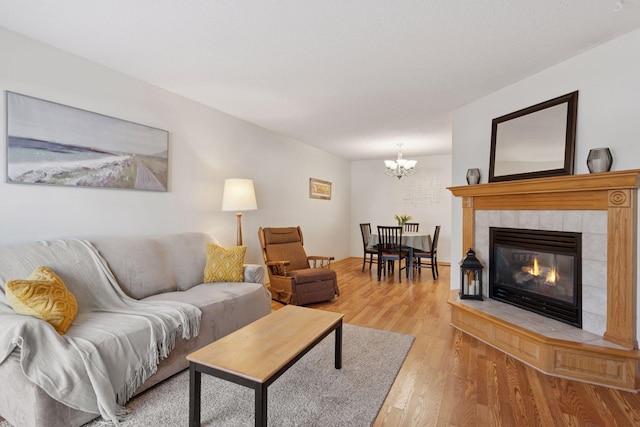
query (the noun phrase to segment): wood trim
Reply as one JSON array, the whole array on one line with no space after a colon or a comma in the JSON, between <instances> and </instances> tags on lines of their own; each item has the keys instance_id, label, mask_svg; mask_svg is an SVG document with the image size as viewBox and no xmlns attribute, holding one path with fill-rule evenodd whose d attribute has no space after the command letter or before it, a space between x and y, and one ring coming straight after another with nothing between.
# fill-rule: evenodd
<instances>
[{"instance_id":1,"label":"wood trim","mask_svg":"<svg viewBox=\"0 0 640 427\"><path fill-rule=\"evenodd\" d=\"M638 348L636 324L637 309L636 305L637 237L637 191L627 190L609 190L607 258L607 327L603 338L628 348Z\"/></svg>"},{"instance_id":2,"label":"wood trim","mask_svg":"<svg viewBox=\"0 0 640 427\"><path fill-rule=\"evenodd\" d=\"M471 196L491 196L520 194L549 193L571 193L587 191L636 188L640 187L640 169L632 170L589 174L562 176L503 182L495 182L484 184L449 187L447 188L457 197Z\"/></svg>"},{"instance_id":3,"label":"wood trim","mask_svg":"<svg viewBox=\"0 0 640 427\"><path fill-rule=\"evenodd\" d=\"M607 210L608 206L608 194L607 190L593 190L595 191L568 193L567 192L506 195L500 195L478 196L474 197L474 210L517 210L521 209L534 210Z\"/></svg>"},{"instance_id":4,"label":"wood trim","mask_svg":"<svg viewBox=\"0 0 640 427\"><path fill-rule=\"evenodd\" d=\"M520 209L535 210L607 210L609 206L609 190L614 189L622 190L640 187L640 170L578 175L515 181L453 187L447 188L456 196L463 197L463 213L466 206L475 210L516 210Z\"/></svg>"},{"instance_id":5,"label":"wood trim","mask_svg":"<svg viewBox=\"0 0 640 427\"><path fill-rule=\"evenodd\" d=\"M542 178L453 187L448 188L455 196L462 197L462 234L463 252L474 245L475 223L475 210L607 210L608 223L607 260L607 323L604 339L625 348L620 355L621 359L607 363L605 358L614 356L608 352L603 356L599 355L603 349L587 347L574 348L570 345L541 338L521 328L507 327L502 320L476 314L471 317L466 311L453 304L452 325L536 367L546 373L578 379L586 379L595 383L635 390L639 388L636 318L637 314L637 197L637 189L640 185L640 169L602 173ZM609 374L615 380L605 380Z\"/></svg>"},{"instance_id":6,"label":"wood trim","mask_svg":"<svg viewBox=\"0 0 640 427\"><path fill-rule=\"evenodd\" d=\"M475 214L474 213L474 197L464 197L462 203L462 212L463 232L463 236L462 257L464 258L468 249L474 247Z\"/></svg>"},{"instance_id":7,"label":"wood trim","mask_svg":"<svg viewBox=\"0 0 640 427\"><path fill-rule=\"evenodd\" d=\"M451 308L452 326L500 350L546 374L583 381L590 383L632 391L640 391L640 350L627 350L567 341L546 337L504 320L485 313L459 301L457 291L452 291L448 302Z\"/></svg>"}]
</instances>

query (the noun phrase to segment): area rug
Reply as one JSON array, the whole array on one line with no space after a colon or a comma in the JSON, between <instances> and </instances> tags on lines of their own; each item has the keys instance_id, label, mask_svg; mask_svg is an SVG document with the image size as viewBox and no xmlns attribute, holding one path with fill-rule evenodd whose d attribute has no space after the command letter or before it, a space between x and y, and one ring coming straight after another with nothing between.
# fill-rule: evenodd
<instances>
[{"instance_id":1,"label":"area rug","mask_svg":"<svg viewBox=\"0 0 640 427\"><path fill-rule=\"evenodd\" d=\"M268 389L268 426L370 426L375 419L395 379L414 340L411 336L345 324L343 328L343 366L341 370L334 369L334 333L328 336L271 385ZM127 407L130 411L129 419L123 423L122 427L163 426L188 426L189 388L188 371L183 371L130 401ZM225 426L234 427L254 425L254 390L202 374L202 426ZM85 426L97 426L101 423L97 420Z\"/></svg>"}]
</instances>

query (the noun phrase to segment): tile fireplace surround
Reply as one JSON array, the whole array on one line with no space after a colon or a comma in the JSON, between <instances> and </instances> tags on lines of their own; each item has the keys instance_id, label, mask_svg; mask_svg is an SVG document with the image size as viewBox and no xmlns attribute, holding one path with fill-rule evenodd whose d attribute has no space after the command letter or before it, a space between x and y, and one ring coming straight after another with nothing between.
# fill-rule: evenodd
<instances>
[{"instance_id":1,"label":"tile fireplace surround","mask_svg":"<svg viewBox=\"0 0 640 427\"><path fill-rule=\"evenodd\" d=\"M452 291L450 299L453 326L547 374L634 391L640 391L640 353L638 349L636 325L637 203L637 190L640 185L640 170L624 171L533 179L454 187L448 188L456 197L462 197L463 249L474 248L488 267L488 226L494 226L582 232L585 243L583 247L583 329L579 329L488 298L483 301L459 300L457 290Z\"/></svg>"}]
</instances>

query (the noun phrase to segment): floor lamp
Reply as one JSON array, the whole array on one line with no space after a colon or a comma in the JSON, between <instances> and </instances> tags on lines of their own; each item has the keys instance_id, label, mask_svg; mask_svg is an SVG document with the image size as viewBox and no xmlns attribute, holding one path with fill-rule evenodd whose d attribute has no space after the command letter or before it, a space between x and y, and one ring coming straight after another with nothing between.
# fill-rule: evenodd
<instances>
[{"instance_id":1,"label":"floor lamp","mask_svg":"<svg viewBox=\"0 0 640 427\"><path fill-rule=\"evenodd\" d=\"M222 205L222 211L236 211L237 223L237 246L242 246L242 238L241 211L256 210L257 206L254 188L252 179L237 179L226 179L224 187Z\"/></svg>"}]
</instances>

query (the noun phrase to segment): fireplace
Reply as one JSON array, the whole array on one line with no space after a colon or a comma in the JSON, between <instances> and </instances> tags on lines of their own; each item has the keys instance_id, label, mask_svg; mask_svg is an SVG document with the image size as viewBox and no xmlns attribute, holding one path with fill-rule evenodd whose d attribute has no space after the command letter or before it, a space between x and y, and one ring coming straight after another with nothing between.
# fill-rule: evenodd
<instances>
[{"instance_id":1,"label":"fireplace","mask_svg":"<svg viewBox=\"0 0 640 427\"><path fill-rule=\"evenodd\" d=\"M449 187L453 194L462 199L462 249L475 248L489 267L490 253L490 227L507 227L581 232L581 271L576 281L582 287L574 294L582 309L582 330L568 325L547 325L546 319L533 325L528 312L490 298L485 301L459 300L459 289L452 289L449 301L452 326L549 375L640 392L640 365L638 359L637 321L638 211L638 189L640 185L640 169L634 170L510 181ZM521 319L509 314L514 311L523 311ZM585 297L581 303L577 292ZM489 284L489 268L485 283Z\"/></svg>"},{"instance_id":2,"label":"fireplace","mask_svg":"<svg viewBox=\"0 0 640 427\"><path fill-rule=\"evenodd\" d=\"M506 228L490 227L489 292L490 297L577 327L582 327L581 296L581 233Z\"/></svg>"}]
</instances>

